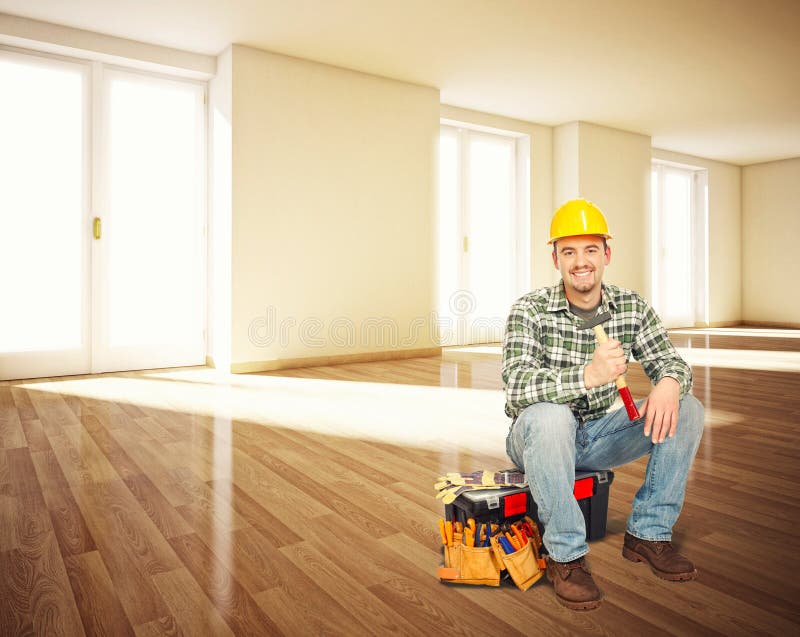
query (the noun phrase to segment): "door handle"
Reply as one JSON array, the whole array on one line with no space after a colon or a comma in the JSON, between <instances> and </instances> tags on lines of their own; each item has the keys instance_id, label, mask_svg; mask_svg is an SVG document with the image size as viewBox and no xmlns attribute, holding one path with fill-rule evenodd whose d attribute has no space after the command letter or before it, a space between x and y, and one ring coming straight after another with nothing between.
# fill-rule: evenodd
<instances>
[{"instance_id":1,"label":"door handle","mask_svg":"<svg viewBox=\"0 0 800 637\"><path fill-rule=\"evenodd\" d=\"M94 239L99 240L101 237L102 228L101 230L101 221L100 217L95 217L93 221L93 233Z\"/></svg>"}]
</instances>

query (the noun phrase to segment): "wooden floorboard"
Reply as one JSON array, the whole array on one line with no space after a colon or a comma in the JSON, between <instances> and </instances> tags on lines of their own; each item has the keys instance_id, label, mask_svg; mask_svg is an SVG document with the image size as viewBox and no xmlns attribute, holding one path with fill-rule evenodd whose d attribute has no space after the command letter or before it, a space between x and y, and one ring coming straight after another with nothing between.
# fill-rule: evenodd
<instances>
[{"instance_id":1,"label":"wooden floorboard","mask_svg":"<svg viewBox=\"0 0 800 637\"><path fill-rule=\"evenodd\" d=\"M800 347L796 331L677 330L671 337L693 363L694 393L706 406L706 429L687 487L685 505L673 539L696 563L700 576L696 582L672 583L656 579L645 565L623 561L620 550L630 503L644 477L646 458L617 469L610 495L607 536L592 543L589 559L606 599L598 611L577 614L559 606L545 578L524 593L505 583L499 588L442 585L434 575L441 557L436 521L442 512L432 486L441 473L511 466L503 451L505 431L498 350L447 349L441 357L299 369L226 377L206 367L0 382L0 635L426 635L444 632L449 635L788 635L800 633L800 560L796 547L800 532L800 368L791 367ZM639 365L631 364L628 381L635 397L644 398L649 384ZM742 351L741 368L730 352Z\"/></svg>"}]
</instances>

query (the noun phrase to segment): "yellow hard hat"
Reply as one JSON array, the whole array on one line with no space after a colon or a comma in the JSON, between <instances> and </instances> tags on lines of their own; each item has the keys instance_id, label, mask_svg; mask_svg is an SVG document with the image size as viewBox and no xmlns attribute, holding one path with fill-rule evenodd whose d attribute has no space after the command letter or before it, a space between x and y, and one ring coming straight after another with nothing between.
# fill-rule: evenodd
<instances>
[{"instance_id":1,"label":"yellow hard hat","mask_svg":"<svg viewBox=\"0 0 800 637\"><path fill-rule=\"evenodd\" d=\"M607 221L601 210L590 201L583 199L574 199L566 202L557 209L552 218L550 228L550 240L546 243L550 244L559 239L564 237L582 235L598 235L608 239L613 238L609 233Z\"/></svg>"}]
</instances>

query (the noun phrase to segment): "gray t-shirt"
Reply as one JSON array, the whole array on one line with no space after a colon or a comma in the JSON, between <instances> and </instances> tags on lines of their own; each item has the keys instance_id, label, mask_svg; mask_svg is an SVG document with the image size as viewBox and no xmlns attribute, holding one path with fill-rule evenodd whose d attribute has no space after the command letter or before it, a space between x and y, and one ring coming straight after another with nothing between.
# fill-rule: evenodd
<instances>
[{"instance_id":1,"label":"gray t-shirt","mask_svg":"<svg viewBox=\"0 0 800 637\"><path fill-rule=\"evenodd\" d=\"M597 313L597 310L600 305L600 303L592 309L585 310L574 305L568 302L569 308L571 313L584 320L587 320L595 317Z\"/></svg>"}]
</instances>

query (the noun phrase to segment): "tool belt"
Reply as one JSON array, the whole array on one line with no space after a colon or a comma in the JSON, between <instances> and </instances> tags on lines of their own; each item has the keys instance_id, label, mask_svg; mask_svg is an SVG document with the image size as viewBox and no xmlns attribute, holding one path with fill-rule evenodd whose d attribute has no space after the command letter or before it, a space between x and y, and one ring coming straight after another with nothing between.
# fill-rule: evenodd
<instances>
[{"instance_id":1,"label":"tool belt","mask_svg":"<svg viewBox=\"0 0 800 637\"><path fill-rule=\"evenodd\" d=\"M459 522L439 520L439 527L444 549L444 566L438 569L437 574L442 582L457 584L500 586L502 571L506 571L519 589L526 590L542 577L544 570L544 563L540 556L541 539L535 522L528 516L514 523L476 525L473 519L468 520L465 527Z\"/></svg>"}]
</instances>

